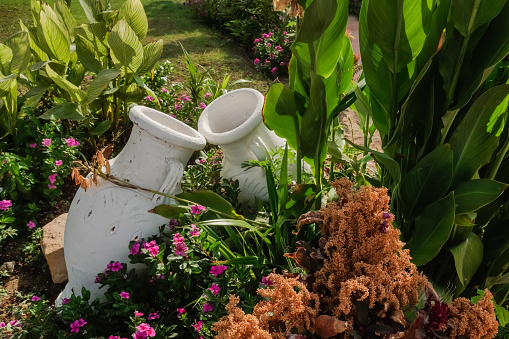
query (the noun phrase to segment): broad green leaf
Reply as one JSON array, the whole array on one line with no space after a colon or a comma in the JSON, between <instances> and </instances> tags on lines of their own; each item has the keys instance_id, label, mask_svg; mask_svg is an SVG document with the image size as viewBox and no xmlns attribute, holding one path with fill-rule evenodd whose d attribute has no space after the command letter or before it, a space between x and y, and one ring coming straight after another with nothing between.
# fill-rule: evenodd
<instances>
[{"instance_id":1,"label":"broad green leaf","mask_svg":"<svg viewBox=\"0 0 509 339\"><path fill-rule=\"evenodd\" d=\"M16 75L14 74L9 74L11 75L1 78L0 79L0 97L4 97L8 95L11 91L12 87L16 86L17 81L16 80Z\"/></svg>"},{"instance_id":2,"label":"broad green leaf","mask_svg":"<svg viewBox=\"0 0 509 339\"><path fill-rule=\"evenodd\" d=\"M95 73L99 73L102 67L101 63L95 52L94 45L85 38L80 35L76 35L76 53L77 51L79 61L90 71Z\"/></svg>"},{"instance_id":3,"label":"broad green leaf","mask_svg":"<svg viewBox=\"0 0 509 339\"><path fill-rule=\"evenodd\" d=\"M95 53L101 56L107 56L109 49L107 38L108 30L104 23L96 23L85 25L85 24L75 28L76 35L80 35L86 40L93 45Z\"/></svg>"},{"instance_id":4,"label":"broad green leaf","mask_svg":"<svg viewBox=\"0 0 509 339\"><path fill-rule=\"evenodd\" d=\"M112 122L108 120L104 121L103 121L97 124L91 129L89 133L92 135L101 135L110 129Z\"/></svg>"},{"instance_id":5,"label":"broad green leaf","mask_svg":"<svg viewBox=\"0 0 509 339\"><path fill-rule=\"evenodd\" d=\"M149 211L157 214L163 217L171 220L172 219L178 219L184 216L184 214L188 211L187 208L178 206L168 205L159 205L154 208L154 209Z\"/></svg>"},{"instance_id":6,"label":"broad green leaf","mask_svg":"<svg viewBox=\"0 0 509 339\"><path fill-rule=\"evenodd\" d=\"M40 16L41 24L41 28L44 36L44 40L53 58L66 63L70 60L70 44L67 38L62 29L61 24L56 22L49 16L43 11L41 11ZM48 6L46 7L50 8L47 12L51 13L51 8Z\"/></svg>"},{"instance_id":7,"label":"broad green leaf","mask_svg":"<svg viewBox=\"0 0 509 339\"><path fill-rule=\"evenodd\" d=\"M83 103L85 105L89 104L95 100L110 83L114 79L120 75L120 70L114 69L106 69L99 72L93 81L92 81L87 89L85 99Z\"/></svg>"},{"instance_id":8,"label":"broad green leaf","mask_svg":"<svg viewBox=\"0 0 509 339\"><path fill-rule=\"evenodd\" d=\"M69 8L65 2L64 0L56 0L55 3L55 10L59 15L71 39L72 40L74 36L74 29L77 25L76 20L72 14Z\"/></svg>"},{"instance_id":9,"label":"broad green leaf","mask_svg":"<svg viewBox=\"0 0 509 339\"><path fill-rule=\"evenodd\" d=\"M26 67L30 59L31 55L28 33L27 31L23 31L15 34L9 37L5 43L12 51L12 60L10 64L9 74L12 73L18 74L22 72Z\"/></svg>"},{"instance_id":10,"label":"broad green leaf","mask_svg":"<svg viewBox=\"0 0 509 339\"><path fill-rule=\"evenodd\" d=\"M121 19L113 28L108 37L108 42L111 48L112 57L115 62L120 64L120 66L128 68L134 73L137 71L141 64L143 59L143 48L141 43L135 33L126 22L125 19Z\"/></svg>"},{"instance_id":11,"label":"broad green leaf","mask_svg":"<svg viewBox=\"0 0 509 339\"><path fill-rule=\"evenodd\" d=\"M219 262L219 263L223 263L227 265L239 265L243 266L248 265L254 265L258 264L259 260L257 256L243 256L243 257L228 259L229 260Z\"/></svg>"},{"instance_id":12,"label":"broad green leaf","mask_svg":"<svg viewBox=\"0 0 509 339\"><path fill-rule=\"evenodd\" d=\"M242 220L228 219L213 219L211 220L207 220L198 222L196 226L203 226L203 225L219 227L224 226L231 226L238 227L246 229L257 232L257 234L262 234L259 232L260 228L252 225L247 222Z\"/></svg>"},{"instance_id":13,"label":"broad green leaf","mask_svg":"<svg viewBox=\"0 0 509 339\"><path fill-rule=\"evenodd\" d=\"M48 75L59 87L65 91L70 95L72 99L78 103L81 103L83 99L83 94L82 90L64 78L58 74L51 68L48 63L45 68Z\"/></svg>"},{"instance_id":14,"label":"broad green leaf","mask_svg":"<svg viewBox=\"0 0 509 339\"><path fill-rule=\"evenodd\" d=\"M45 61L40 61L30 66L29 69L30 71L34 72L44 67L48 64L52 62L53 61L47 60Z\"/></svg>"},{"instance_id":15,"label":"broad green leaf","mask_svg":"<svg viewBox=\"0 0 509 339\"><path fill-rule=\"evenodd\" d=\"M76 63L71 67L69 68L68 73L67 80L68 80L73 84L77 86L80 86L84 79L86 70L82 63ZM74 56L75 55L77 53L73 52Z\"/></svg>"},{"instance_id":16,"label":"broad green leaf","mask_svg":"<svg viewBox=\"0 0 509 339\"><path fill-rule=\"evenodd\" d=\"M138 75L143 75L148 72L149 72L154 68L162 53L163 49L163 40L161 39L157 41L143 46L143 59L140 67L137 71Z\"/></svg>"},{"instance_id":17,"label":"broad green leaf","mask_svg":"<svg viewBox=\"0 0 509 339\"><path fill-rule=\"evenodd\" d=\"M400 188L400 202L404 211L405 218L409 220L417 216L431 203L444 196L449 190L452 178L453 160L453 155L449 145L445 144L437 148L423 158L410 170L402 180Z\"/></svg>"},{"instance_id":18,"label":"broad green leaf","mask_svg":"<svg viewBox=\"0 0 509 339\"><path fill-rule=\"evenodd\" d=\"M120 17L125 19L127 23L134 31L141 41L146 36L148 29L148 21L142 4L140 0L126 0L120 9L119 14Z\"/></svg>"},{"instance_id":19,"label":"broad green leaf","mask_svg":"<svg viewBox=\"0 0 509 339\"><path fill-rule=\"evenodd\" d=\"M44 119L49 119L53 118L60 119L64 119L78 121L83 120L86 118L80 113L78 104L71 102L64 102L66 103L59 104L53 107L41 115L40 114L39 118Z\"/></svg>"},{"instance_id":20,"label":"broad green leaf","mask_svg":"<svg viewBox=\"0 0 509 339\"><path fill-rule=\"evenodd\" d=\"M316 72L316 74L325 78L329 77L335 68L338 61L342 46L340 42L345 33L348 16L348 2L339 0L321 0L312 2L305 12L301 27L294 43L292 46L292 51L299 60L305 65Z\"/></svg>"},{"instance_id":21,"label":"broad green leaf","mask_svg":"<svg viewBox=\"0 0 509 339\"><path fill-rule=\"evenodd\" d=\"M500 196L509 185L493 180L487 179L476 179L463 182L454 188L455 199L456 203L456 214L463 214L473 212L490 203Z\"/></svg>"},{"instance_id":22,"label":"broad green leaf","mask_svg":"<svg viewBox=\"0 0 509 339\"><path fill-rule=\"evenodd\" d=\"M178 197L188 200L196 204L202 205L206 207L214 209L220 212L228 214L233 216L237 215L234 210L231 204L226 200L217 194L211 191L196 191L192 192L184 192L178 195Z\"/></svg>"},{"instance_id":23,"label":"broad green leaf","mask_svg":"<svg viewBox=\"0 0 509 339\"><path fill-rule=\"evenodd\" d=\"M384 56L385 61L392 73L397 74L418 55L424 44L428 32L431 16L432 0L378 0L369 2L367 22L370 36L373 40L380 48Z\"/></svg>"},{"instance_id":24,"label":"broad green leaf","mask_svg":"<svg viewBox=\"0 0 509 339\"><path fill-rule=\"evenodd\" d=\"M481 264L483 259L483 243L476 234L470 233L466 240L450 249L450 251L454 258L456 270L460 283L465 287L477 271Z\"/></svg>"},{"instance_id":25,"label":"broad green leaf","mask_svg":"<svg viewBox=\"0 0 509 339\"><path fill-rule=\"evenodd\" d=\"M497 285L502 284L509 284L509 273L507 273L503 275L498 277L487 277L486 280L486 285L489 286Z\"/></svg>"},{"instance_id":26,"label":"broad green leaf","mask_svg":"<svg viewBox=\"0 0 509 339\"><path fill-rule=\"evenodd\" d=\"M22 29L28 31L29 35L30 47L34 56L36 62L37 61L47 61L49 58L47 54L44 50L47 50L48 48L45 42L43 42L43 45L40 45L39 39L37 37L37 33L38 31L36 27L32 27L28 28L20 21L20 25ZM45 40L41 38L42 42L43 41ZM42 47L45 46L47 47Z\"/></svg>"},{"instance_id":27,"label":"broad green leaf","mask_svg":"<svg viewBox=\"0 0 509 339\"><path fill-rule=\"evenodd\" d=\"M23 102L23 106L28 107L37 107L38 104L40 100L43 95L49 88L49 86L43 86L39 85L39 86L34 87L29 90L26 95L26 99L24 103Z\"/></svg>"},{"instance_id":28,"label":"broad green leaf","mask_svg":"<svg viewBox=\"0 0 509 339\"><path fill-rule=\"evenodd\" d=\"M509 85L502 85L491 88L480 96L471 107L466 115L458 126L449 140L454 156L454 167L453 182L454 184L471 179L478 170L490 161L491 157L497 146L499 139L494 131L490 133L487 129L492 114L500 103L509 95Z\"/></svg>"},{"instance_id":29,"label":"broad green leaf","mask_svg":"<svg viewBox=\"0 0 509 339\"><path fill-rule=\"evenodd\" d=\"M95 0L79 0L80 3L90 23L96 23L98 20L101 10L100 4L99 1Z\"/></svg>"},{"instance_id":30,"label":"broad green leaf","mask_svg":"<svg viewBox=\"0 0 509 339\"><path fill-rule=\"evenodd\" d=\"M2 75L2 73L5 77L6 75L11 74L10 71L10 65L12 61L13 56L13 52L11 48L5 45L0 43L0 75Z\"/></svg>"},{"instance_id":31,"label":"broad green leaf","mask_svg":"<svg viewBox=\"0 0 509 339\"><path fill-rule=\"evenodd\" d=\"M412 262L417 266L422 266L431 260L436 256L448 239L453 226L455 213L455 206L454 195L451 191L446 197L434 202L426 208L423 212L416 220L415 225L415 229L411 238L406 247L410 249L410 254L412 257Z\"/></svg>"},{"instance_id":32,"label":"broad green leaf","mask_svg":"<svg viewBox=\"0 0 509 339\"><path fill-rule=\"evenodd\" d=\"M454 26L462 35L466 37L472 34L474 30L480 26L490 22L494 18L496 17L503 7L507 0L452 0L451 9L451 15Z\"/></svg>"}]
</instances>

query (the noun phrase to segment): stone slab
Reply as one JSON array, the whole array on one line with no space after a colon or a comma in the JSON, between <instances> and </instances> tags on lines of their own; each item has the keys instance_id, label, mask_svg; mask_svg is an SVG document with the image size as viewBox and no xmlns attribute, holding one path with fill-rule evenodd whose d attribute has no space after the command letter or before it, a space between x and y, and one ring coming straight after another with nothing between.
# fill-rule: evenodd
<instances>
[{"instance_id":1,"label":"stone slab","mask_svg":"<svg viewBox=\"0 0 509 339\"><path fill-rule=\"evenodd\" d=\"M41 242L41 247L44 255L48 263L53 283L56 284L66 282L68 278L64 254L64 234L67 217L67 213L64 213L56 218L43 227L43 236Z\"/></svg>"}]
</instances>

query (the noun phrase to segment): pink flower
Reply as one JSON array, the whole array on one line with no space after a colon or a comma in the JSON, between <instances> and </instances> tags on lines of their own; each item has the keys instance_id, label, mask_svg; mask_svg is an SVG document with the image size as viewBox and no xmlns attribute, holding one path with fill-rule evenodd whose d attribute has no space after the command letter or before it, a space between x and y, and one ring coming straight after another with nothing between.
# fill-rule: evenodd
<instances>
[{"instance_id":1,"label":"pink flower","mask_svg":"<svg viewBox=\"0 0 509 339\"><path fill-rule=\"evenodd\" d=\"M4 210L5 211L9 210L9 209L12 205L11 200L0 200L0 210Z\"/></svg>"},{"instance_id":2,"label":"pink flower","mask_svg":"<svg viewBox=\"0 0 509 339\"><path fill-rule=\"evenodd\" d=\"M203 306L202 310L204 313L211 312L214 308L212 304L208 302L206 302Z\"/></svg>"},{"instance_id":3,"label":"pink flower","mask_svg":"<svg viewBox=\"0 0 509 339\"><path fill-rule=\"evenodd\" d=\"M209 93L205 93L204 96L205 99L212 97L212 93L208 92Z\"/></svg>"},{"instance_id":4,"label":"pink flower","mask_svg":"<svg viewBox=\"0 0 509 339\"><path fill-rule=\"evenodd\" d=\"M267 47L271 47L273 45L271 43L267 43L266 45Z\"/></svg>"},{"instance_id":5,"label":"pink flower","mask_svg":"<svg viewBox=\"0 0 509 339\"><path fill-rule=\"evenodd\" d=\"M56 189L57 188L56 185L52 184L48 184L48 188L51 189Z\"/></svg>"},{"instance_id":6,"label":"pink flower","mask_svg":"<svg viewBox=\"0 0 509 339\"><path fill-rule=\"evenodd\" d=\"M177 220L175 219L171 219L168 227L169 227L170 230L179 225Z\"/></svg>"},{"instance_id":7,"label":"pink flower","mask_svg":"<svg viewBox=\"0 0 509 339\"><path fill-rule=\"evenodd\" d=\"M120 298L125 299L129 299L129 293L127 292L122 292L119 294Z\"/></svg>"},{"instance_id":8,"label":"pink flower","mask_svg":"<svg viewBox=\"0 0 509 339\"><path fill-rule=\"evenodd\" d=\"M173 244L176 245L180 243L183 243L184 239L184 237L180 236L180 233L176 233L173 237Z\"/></svg>"},{"instance_id":9,"label":"pink flower","mask_svg":"<svg viewBox=\"0 0 509 339\"><path fill-rule=\"evenodd\" d=\"M200 229L193 224L191 224L191 231L189 231L189 235L192 236L196 236L197 238L200 234Z\"/></svg>"},{"instance_id":10,"label":"pink flower","mask_svg":"<svg viewBox=\"0 0 509 339\"><path fill-rule=\"evenodd\" d=\"M283 50L283 48L279 45L275 47L276 51L282 52Z\"/></svg>"},{"instance_id":11,"label":"pink flower","mask_svg":"<svg viewBox=\"0 0 509 339\"><path fill-rule=\"evenodd\" d=\"M116 272L123 268L123 266L119 261L107 264L107 271L110 270L114 272Z\"/></svg>"},{"instance_id":12,"label":"pink flower","mask_svg":"<svg viewBox=\"0 0 509 339\"><path fill-rule=\"evenodd\" d=\"M270 36L268 34L264 33L263 32L262 36L264 39L268 39Z\"/></svg>"},{"instance_id":13,"label":"pink flower","mask_svg":"<svg viewBox=\"0 0 509 339\"><path fill-rule=\"evenodd\" d=\"M163 93L167 93L169 91L165 88L161 88L161 92Z\"/></svg>"},{"instance_id":14,"label":"pink flower","mask_svg":"<svg viewBox=\"0 0 509 339\"><path fill-rule=\"evenodd\" d=\"M157 319L160 318L160 313L161 312L157 311L153 313L151 313L149 314L148 319L149 320Z\"/></svg>"},{"instance_id":15,"label":"pink flower","mask_svg":"<svg viewBox=\"0 0 509 339\"><path fill-rule=\"evenodd\" d=\"M192 101L191 96L190 98L187 94L183 94L182 97L181 96L183 102L187 102Z\"/></svg>"},{"instance_id":16,"label":"pink flower","mask_svg":"<svg viewBox=\"0 0 509 339\"><path fill-rule=\"evenodd\" d=\"M270 32L268 33L269 37L273 35L273 34L274 33Z\"/></svg>"},{"instance_id":17,"label":"pink flower","mask_svg":"<svg viewBox=\"0 0 509 339\"><path fill-rule=\"evenodd\" d=\"M145 323L142 323L136 327L137 331L133 336L134 339L141 338L153 337L156 335L155 331L149 324Z\"/></svg>"},{"instance_id":18,"label":"pink flower","mask_svg":"<svg viewBox=\"0 0 509 339\"><path fill-rule=\"evenodd\" d=\"M148 242L143 245L144 248L148 250L149 253L153 256L157 255L159 252L159 248L157 244L156 246L156 242L157 241L153 240L149 242Z\"/></svg>"},{"instance_id":19,"label":"pink flower","mask_svg":"<svg viewBox=\"0 0 509 339\"><path fill-rule=\"evenodd\" d=\"M38 296L34 295L33 297L32 295L31 301L33 302L41 300L42 299Z\"/></svg>"},{"instance_id":20,"label":"pink flower","mask_svg":"<svg viewBox=\"0 0 509 339\"><path fill-rule=\"evenodd\" d=\"M37 146L37 143L33 143L29 144L29 147L34 148Z\"/></svg>"},{"instance_id":21,"label":"pink flower","mask_svg":"<svg viewBox=\"0 0 509 339\"><path fill-rule=\"evenodd\" d=\"M206 160L205 159L201 159L198 161L202 164L206 162Z\"/></svg>"},{"instance_id":22,"label":"pink flower","mask_svg":"<svg viewBox=\"0 0 509 339\"><path fill-rule=\"evenodd\" d=\"M182 105L180 105L176 102L174 103L174 107L176 110L180 110L182 107Z\"/></svg>"},{"instance_id":23,"label":"pink flower","mask_svg":"<svg viewBox=\"0 0 509 339\"><path fill-rule=\"evenodd\" d=\"M254 40L254 44L256 44L260 42L262 40L258 38Z\"/></svg>"},{"instance_id":24,"label":"pink flower","mask_svg":"<svg viewBox=\"0 0 509 339\"><path fill-rule=\"evenodd\" d=\"M88 323L83 319L81 317L78 321L81 328L82 327L86 324Z\"/></svg>"},{"instance_id":25,"label":"pink flower","mask_svg":"<svg viewBox=\"0 0 509 339\"><path fill-rule=\"evenodd\" d=\"M3 322L0 322L0 328L5 328L6 326L5 322L1 321Z\"/></svg>"},{"instance_id":26,"label":"pink flower","mask_svg":"<svg viewBox=\"0 0 509 339\"><path fill-rule=\"evenodd\" d=\"M220 288L217 284L213 283L211 287L207 288L215 295L219 294Z\"/></svg>"},{"instance_id":27,"label":"pink flower","mask_svg":"<svg viewBox=\"0 0 509 339\"><path fill-rule=\"evenodd\" d=\"M48 147L50 145L51 141L51 139L49 139L45 138L44 140L43 138L42 144L43 146Z\"/></svg>"},{"instance_id":28,"label":"pink flower","mask_svg":"<svg viewBox=\"0 0 509 339\"><path fill-rule=\"evenodd\" d=\"M265 59L265 63L269 63L270 65L270 60Z\"/></svg>"},{"instance_id":29,"label":"pink flower","mask_svg":"<svg viewBox=\"0 0 509 339\"><path fill-rule=\"evenodd\" d=\"M209 273L213 274L215 276L221 275L227 268L227 266L219 265L214 265L216 266L212 266Z\"/></svg>"},{"instance_id":30,"label":"pink flower","mask_svg":"<svg viewBox=\"0 0 509 339\"><path fill-rule=\"evenodd\" d=\"M172 118L176 118L176 115L174 114L169 114Z\"/></svg>"},{"instance_id":31,"label":"pink flower","mask_svg":"<svg viewBox=\"0 0 509 339\"><path fill-rule=\"evenodd\" d=\"M96 276L94 282L95 283L99 283L101 280L100 276Z\"/></svg>"},{"instance_id":32,"label":"pink flower","mask_svg":"<svg viewBox=\"0 0 509 339\"><path fill-rule=\"evenodd\" d=\"M286 65L285 62L281 62L280 64L281 66L285 66Z\"/></svg>"},{"instance_id":33,"label":"pink flower","mask_svg":"<svg viewBox=\"0 0 509 339\"><path fill-rule=\"evenodd\" d=\"M54 184L56 180L57 173L54 173L48 176L48 180L49 180L51 184Z\"/></svg>"},{"instance_id":34,"label":"pink flower","mask_svg":"<svg viewBox=\"0 0 509 339\"><path fill-rule=\"evenodd\" d=\"M203 109L204 109L208 106L204 103L202 101L200 104L199 102L198 108Z\"/></svg>"},{"instance_id":35,"label":"pink flower","mask_svg":"<svg viewBox=\"0 0 509 339\"><path fill-rule=\"evenodd\" d=\"M177 245L176 243L175 254L175 255L186 256L186 253L185 253L188 249L188 247L184 244L186 243L178 243Z\"/></svg>"},{"instance_id":36,"label":"pink flower","mask_svg":"<svg viewBox=\"0 0 509 339\"><path fill-rule=\"evenodd\" d=\"M137 316L143 316L143 313L141 312L137 312L139 311L135 310L134 313L135 318Z\"/></svg>"},{"instance_id":37,"label":"pink flower","mask_svg":"<svg viewBox=\"0 0 509 339\"><path fill-rule=\"evenodd\" d=\"M179 317L185 313L186 313L186 312L185 308L177 308L177 316Z\"/></svg>"},{"instance_id":38,"label":"pink flower","mask_svg":"<svg viewBox=\"0 0 509 339\"><path fill-rule=\"evenodd\" d=\"M254 59L254 63L253 61L254 65L258 65L260 62L261 61L260 60L258 58Z\"/></svg>"},{"instance_id":39,"label":"pink flower","mask_svg":"<svg viewBox=\"0 0 509 339\"><path fill-rule=\"evenodd\" d=\"M57 167L61 166L63 163L63 161L61 160L56 160L55 163Z\"/></svg>"},{"instance_id":40,"label":"pink flower","mask_svg":"<svg viewBox=\"0 0 509 339\"><path fill-rule=\"evenodd\" d=\"M283 31L283 35L287 35L287 31Z\"/></svg>"},{"instance_id":41,"label":"pink flower","mask_svg":"<svg viewBox=\"0 0 509 339\"><path fill-rule=\"evenodd\" d=\"M271 70L271 73L274 74L277 72L277 67L273 67Z\"/></svg>"},{"instance_id":42,"label":"pink flower","mask_svg":"<svg viewBox=\"0 0 509 339\"><path fill-rule=\"evenodd\" d=\"M71 328L71 332L77 333L79 332L80 324L79 326L79 321L77 320L73 322L70 326Z\"/></svg>"},{"instance_id":43,"label":"pink flower","mask_svg":"<svg viewBox=\"0 0 509 339\"><path fill-rule=\"evenodd\" d=\"M70 147L78 146L81 144L73 138L71 137L72 138L64 139L66 143L67 146Z\"/></svg>"},{"instance_id":44,"label":"pink flower","mask_svg":"<svg viewBox=\"0 0 509 339\"><path fill-rule=\"evenodd\" d=\"M146 96L144 99L150 102L151 102L155 99L151 96Z\"/></svg>"},{"instance_id":45,"label":"pink flower","mask_svg":"<svg viewBox=\"0 0 509 339\"><path fill-rule=\"evenodd\" d=\"M206 210L206 208L204 206L197 204L193 205L191 207L190 213L193 214L197 215L202 213L202 212Z\"/></svg>"},{"instance_id":46,"label":"pink flower","mask_svg":"<svg viewBox=\"0 0 509 339\"><path fill-rule=\"evenodd\" d=\"M70 299L66 298L63 298L62 301L62 305L67 304L69 303Z\"/></svg>"},{"instance_id":47,"label":"pink flower","mask_svg":"<svg viewBox=\"0 0 509 339\"><path fill-rule=\"evenodd\" d=\"M269 279L267 277L263 276L262 279L261 284L266 286L270 286L273 285L273 282Z\"/></svg>"},{"instance_id":48,"label":"pink flower","mask_svg":"<svg viewBox=\"0 0 509 339\"><path fill-rule=\"evenodd\" d=\"M288 43L289 41L289 39L284 39L284 42Z\"/></svg>"},{"instance_id":49,"label":"pink flower","mask_svg":"<svg viewBox=\"0 0 509 339\"><path fill-rule=\"evenodd\" d=\"M131 255L135 255L139 253L141 243L137 242L133 244L130 249L130 253Z\"/></svg>"},{"instance_id":50,"label":"pink flower","mask_svg":"<svg viewBox=\"0 0 509 339\"><path fill-rule=\"evenodd\" d=\"M21 323L18 320L14 319L16 320L12 320L8 323L12 326L10 327L21 327Z\"/></svg>"},{"instance_id":51,"label":"pink flower","mask_svg":"<svg viewBox=\"0 0 509 339\"><path fill-rule=\"evenodd\" d=\"M274 59L275 57L276 56L272 53L269 54L269 59Z\"/></svg>"},{"instance_id":52,"label":"pink flower","mask_svg":"<svg viewBox=\"0 0 509 339\"><path fill-rule=\"evenodd\" d=\"M196 331L197 332L199 333L201 331L203 324L203 323L201 320L199 321L195 324L191 325Z\"/></svg>"}]
</instances>

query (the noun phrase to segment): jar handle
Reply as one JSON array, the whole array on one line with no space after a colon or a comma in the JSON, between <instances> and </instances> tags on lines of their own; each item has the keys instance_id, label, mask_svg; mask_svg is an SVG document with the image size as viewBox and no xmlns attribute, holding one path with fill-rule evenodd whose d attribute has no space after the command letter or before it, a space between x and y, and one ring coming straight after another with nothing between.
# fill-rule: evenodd
<instances>
[{"instance_id":1,"label":"jar handle","mask_svg":"<svg viewBox=\"0 0 509 339\"><path fill-rule=\"evenodd\" d=\"M183 175L184 167L182 163L176 158L172 158L168 161L169 163L169 169L166 177L158 191L164 193L169 194L173 194L180 184ZM152 197L152 202L158 204L162 204L167 198L158 194L154 194L153 199Z\"/></svg>"}]
</instances>

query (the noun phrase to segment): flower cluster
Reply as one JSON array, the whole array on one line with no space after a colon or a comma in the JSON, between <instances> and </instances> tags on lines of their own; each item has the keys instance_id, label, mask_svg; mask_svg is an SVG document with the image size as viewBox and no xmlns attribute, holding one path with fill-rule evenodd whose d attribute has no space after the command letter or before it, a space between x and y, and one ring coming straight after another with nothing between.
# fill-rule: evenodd
<instances>
[{"instance_id":1,"label":"flower cluster","mask_svg":"<svg viewBox=\"0 0 509 339\"><path fill-rule=\"evenodd\" d=\"M263 33L261 38L254 39L254 45L253 50L255 58L253 63L258 70L271 75L284 75L288 73L288 66L291 56L291 52L290 47L291 43L290 38L293 36L286 31L276 30L273 32Z\"/></svg>"},{"instance_id":2,"label":"flower cluster","mask_svg":"<svg viewBox=\"0 0 509 339\"><path fill-rule=\"evenodd\" d=\"M80 328L84 326L84 325L88 323L83 319L81 318L77 320L70 324L71 332L76 333L78 333Z\"/></svg>"}]
</instances>

